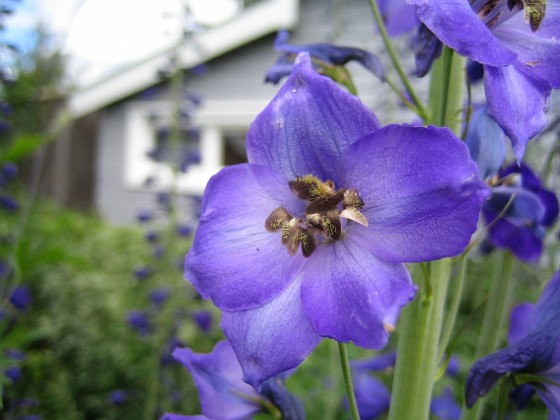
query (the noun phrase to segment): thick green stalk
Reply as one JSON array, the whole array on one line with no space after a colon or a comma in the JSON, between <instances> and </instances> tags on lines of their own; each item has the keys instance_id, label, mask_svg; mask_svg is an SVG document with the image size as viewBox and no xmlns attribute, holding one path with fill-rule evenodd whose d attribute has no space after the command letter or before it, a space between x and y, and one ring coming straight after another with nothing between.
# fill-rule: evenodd
<instances>
[{"instance_id":1,"label":"thick green stalk","mask_svg":"<svg viewBox=\"0 0 560 420\"><path fill-rule=\"evenodd\" d=\"M475 355L475 361L480 358L495 351L501 337L500 333L503 328L511 293L513 289L511 278L512 269L514 258L509 252L503 252L501 259L496 259L493 272L491 288L486 305L482 326ZM474 420L479 419L483 411L485 404L485 399L479 399L472 409L465 412L464 419L469 420Z\"/></svg>"},{"instance_id":2,"label":"thick green stalk","mask_svg":"<svg viewBox=\"0 0 560 420\"><path fill-rule=\"evenodd\" d=\"M353 386L346 344L338 342L340 357L344 380L346 392L349 406L352 420L360 420L358 409Z\"/></svg>"},{"instance_id":3,"label":"thick green stalk","mask_svg":"<svg viewBox=\"0 0 560 420\"><path fill-rule=\"evenodd\" d=\"M411 304L403 310L399 327L398 355L395 370L389 420L414 419L428 419L433 385L436 370L439 363L439 340L443 318L448 281L451 266L449 258L432 262L431 273L432 295L420 293Z\"/></svg>"},{"instance_id":4,"label":"thick green stalk","mask_svg":"<svg viewBox=\"0 0 560 420\"><path fill-rule=\"evenodd\" d=\"M428 419L433 387L441 350L439 345L444 315L446 298L451 268L451 259L430 262L430 289L421 290L411 305L403 310L399 327L399 335L395 373L393 384L389 420L417 419L419 420ZM463 70L463 60L446 47L441 58L434 63L430 92L430 118L429 123L440 126L447 126L457 134L460 130L460 121L464 75Z\"/></svg>"}]
</instances>

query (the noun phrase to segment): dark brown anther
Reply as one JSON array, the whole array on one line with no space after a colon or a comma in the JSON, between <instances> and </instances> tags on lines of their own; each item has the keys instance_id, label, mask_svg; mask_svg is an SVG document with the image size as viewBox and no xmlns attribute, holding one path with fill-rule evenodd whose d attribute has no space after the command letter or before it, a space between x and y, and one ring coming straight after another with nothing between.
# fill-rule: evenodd
<instances>
[{"instance_id":1,"label":"dark brown anther","mask_svg":"<svg viewBox=\"0 0 560 420\"><path fill-rule=\"evenodd\" d=\"M265 227L267 231L271 232L275 232L279 230L293 218L283 207L279 207L272 211L270 215L267 218L265 222Z\"/></svg>"},{"instance_id":2,"label":"dark brown anther","mask_svg":"<svg viewBox=\"0 0 560 420\"><path fill-rule=\"evenodd\" d=\"M319 213L315 213L307 215L306 218L307 222L314 228L324 233L326 237L335 240L340 238L341 232L341 226L338 209L333 209L327 212Z\"/></svg>"},{"instance_id":3,"label":"dark brown anther","mask_svg":"<svg viewBox=\"0 0 560 420\"><path fill-rule=\"evenodd\" d=\"M296 254L300 241L300 234L304 231L299 225L299 220L294 218L290 222L286 223L282 226L282 232L281 241L286 247L288 251L292 256Z\"/></svg>"},{"instance_id":4,"label":"dark brown anther","mask_svg":"<svg viewBox=\"0 0 560 420\"><path fill-rule=\"evenodd\" d=\"M350 208L361 209L365 206L363 201L355 189L349 189L344 192L343 200L344 208Z\"/></svg>"},{"instance_id":5,"label":"dark brown anther","mask_svg":"<svg viewBox=\"0 0 560 420\"><path fill-rule=\"evenodd\" d=\"M310 214L329 211L337 206L343 198L344 192L345 190L341 189L337 191L333 191L331 195L319 198L311 202L307 207L305 211L306 214Z\"/></svg>"},{"instance_id":6,"label":"dark brown anther","mask_svg":"<svg viewBox=\"0 0 560 420\"><path fill-rule=\"evenodd\" d=\"M314 238L307 230L303 230L301 234L299 239L301 244L302 253L305 258L307 258L315 251L316 247L316 243Z\"/></svg>"}]
</instances>

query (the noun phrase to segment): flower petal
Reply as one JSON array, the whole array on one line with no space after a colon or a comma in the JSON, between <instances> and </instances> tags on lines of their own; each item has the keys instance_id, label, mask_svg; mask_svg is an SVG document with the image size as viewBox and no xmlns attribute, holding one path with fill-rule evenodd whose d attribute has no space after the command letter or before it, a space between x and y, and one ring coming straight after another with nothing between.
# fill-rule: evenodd
<instances>
[{"instance_id":1,"label":"flower petal","mask_svg":"<svg viewBox=\"0 0 560 420\"><path fill-rule=\"evenodd\" d=\"M512 63L516 57L515 53L510 50L498 39L491 32L472 9L468 1L464 0L407 0L409 4L418 6L417 15L426 25L442 42L456 51L460 54L483 64L500 65L506 65Z\"/></svg>"},{"instance_id":2,"label":"flower petal","mask_svg":"<svg viewBox=\"0 0 560 420\"><path fill-rule=\"evenodd\" d=\"M319 342L321 338L315 331L302 309L300 293L301 277L294 281L278 296L273 300L257 308L244 311L231 312L223 311L221 327L231 343L243 370L244 380L258 389L263 381L300 364Z\"/></svg>"},{"instance_id":3,"label":"flower petal","mask_svg":"<svg viewBox=\"0 0 560 420\"><path fill-rule=\"evenodd\" d=\"M480 106L474 110L471 120L470 127L465 142L469 150L470 156L476 163L482 179L488 179L495 175L501 167L506 157L507 153L504 133L491 116L487 114L487 106Z\"/></svg>"},{"instance_id":4,"label":"flower petal","mask_svg":"<svg viewBox=\"0 0 560 420\"><path fill-rule=\"evenodd\" d=\"M294 275L305 261L301 253L291 256L282 244L279 233L271 233L265 230L265 221L272 211L279 207L285 207L291 215L299 212L297 199L290 191L286 180L272 169L261 165L244 164L225 168L210 180L205 192L202 213L191 250L187 255L185 265L185 276L205 299L211 298L221 310L238 310L257 306L275 297L294 279Z\"/></svg>"},{"instance_id":5,"label":"flower petal","mask_svg":"<svg viewBox=\"0 0 560 420\"><path fill-rule=\"evenodd\" d=\"M503 67L485 66L484 71L484 85L490 113L512 142L514 154L519 162L522 158L528 141L544 129L547 123L546 113L548 106L548 101L551 90L550 86L530 77L516 65Z\"/></svg>"},{"instance_id":6,"label":"flower petal","mask_svg":"<svg viewBox=\"0 0 560 420\"><path fill-rule=\"evenodd\" d=\"M533 314L534 316L534 305L528 302L516 306L512 311L510 317L510 321L508 335L508 343L513 344L519 341L527 335L531 328L530 328L534 323Z\"/></svg>"},{"instance_id":7,"label":"flower petal","mask_svg":"<svg viewBox=\"0 0 560 420\"><path fill-rule=\"evenodd\" d=\"M387 343L390 330L394 329L401 307L413 299L417 288L412 282L404 264L382 262L368 251L368 243L361 230L366 228L354 226L355 230L348 229L345 235L339 240L317 248L304 271L304 280L301 293L304 309L315 329L321 336L333 338L341 342L353 341L358 346L375 349L380 349Z\"/></svg>"},{"instance_id":8,"label":"flower petal","mask_svg":"<svg viewBox=\"0 0 560 420\"><path fill-rule=\"evenodd\" d=\"M335 177L335 166L341 155L351 144L366 134L380 127L379 120L357 98L345 92L331 80L316 73L312 68L308 53L300 53L291 75L272 101L251 125L247 138L247 151L250 162L273 166L288 179L293 179L297 176L312 174L324 180Z\"/></svg>"},{"instance_id":9,"label":"flower petal","mask_svg":"<svg viewBox=\"0 0 560 420\"><path fill-rule=\"evenodd\" d=\"M524 13L519 13L495 28L494 34L518 56L517 61L526 66L527 73L536 78L547 82L554 88L560 88L560 47L560 6L556 3L549 2L546 9L546 15L538 31L533 32L524 19Z\"/></svg>"},{"instance_id":10,"label":"flower petal","mask_svg":"<svg viewBox=\"0 0 560 420\"><path fill-rule=\"evenodd\" d=\"M198 354L187 348L176 348L173 352L173 357L189 369L196 385L203 414L210 418L224 418L224 413L228 413L228 418L239 418L259 412L261 408L255 400L263 399L254 388L242 381L242 371L231 346L228 342L222 341L217 343L210 354Z\"/></svg>"},{"instance_id":11,"label":"flower petal","mask_svg":"<svg viewBox=\"0 0 560 420\"><path fill-rule=\"evenodd\" d=\"M340 164L341 177L346 188L356 188L365 203L364 213L370 224L365 230L370 242L369 248L377 257L393 261L405 262L431 260L458 254L467 246L471 235L475 231L481 205L488 194L488 188L480 181L476 166L469 156L467 148L448 130L443 128L388 125L357 142L344 157Z\"/></svg>"}]
</instances>

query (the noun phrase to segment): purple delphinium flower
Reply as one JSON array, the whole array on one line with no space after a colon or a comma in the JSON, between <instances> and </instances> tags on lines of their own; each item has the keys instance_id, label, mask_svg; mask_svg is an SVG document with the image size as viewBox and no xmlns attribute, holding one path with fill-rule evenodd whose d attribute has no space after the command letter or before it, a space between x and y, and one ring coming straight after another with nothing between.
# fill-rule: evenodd
<instances>
[{"instance_id":1,"label":"purple delphinium flower","mask_svg":"<svg viewBox=\"0 0 560 420\"><path fill-rule=\"evenodd\" d=\"M12 197L8 195L1 195L0 198L0 203L5 210L10 212L14 212L18 211L20 207L17 201Z\"/></svg>"},{"instance_id":2,"label":"purple delphinium flower","mask_svg":"<svg viewBox=\"0 0 560 420\"><path fill-rule=\"evenodd\" d=\"M210 354L198 354L187 348L176 348L172 356L190 371L198 391L203 418L218 419L244 419L262 411L265 405L272 402L282 411L283 418L296 420L304 418L303 406L293 396L286 391L281 378L274 378L264 383L260 393L242 380L242 370L230 344L226 340L217 343ZM172 414L166 414L161 419L180 419L193 417L184 417Z\"/></svg>"},{"instance_id":3,"label":"purple delphinium flower","mask_svg":"<svg viewBox=\"0 0 560 420\"><path fill-rule=\"evenodd\" d=\"M148 315L145 311L139 310L130 310L127 315L127 321L128 325L137 331L140 335L145 336L149 335L151 331L151 324L149 320Z\"/></svg>"},{"instance_id":4,"label":"purple delphinium flower","mask_svg":"<svg viewBox=\"0 0 560 420\"><path fill-rule=\"evenodd\" d=\"M108 400L112 405L121 406L128 400L128 394L126 391L122 390L115 390L109 393Z\"/></svg>"},{"instance_id":5,"label":"purple delphinium flower","mask_svg":"<svg viewBox=\"0 0 560 420\"><path fill-rule=\"evenodd\" d=\"M146 210L141 210L137 215L137 220L141 223L146 223L152 220L153 216L153 215L150 211Z\"/></svg>"},{"instance_id":6,"label":"purple delphinium flower","mask_svg":"<svg viewBox=\"0 0 560 420\"><path fill-rule=\"evenodd\" d=\"M539 133L547 124L546 114L550 92L560 87L560 7L559 1L542 2L543 6L521 0L447 0L407 0L409 4L418 6L417 16L440 40L458 53L484 65L484 85L490 113L512 141L515 156L520 162L528 141Z\"/></svg>"},{"instance_id":7,"label":"purple delphinium flower","mask_svg":"<svg viewBox=\"0 0 560 420\"><path fill-rule=\"evenodd\" d=\"M184 224L177 225L176 230L176 231L179 236L186 237L190 236L194 230L192 226Z\"/></svg>"},{"instance_id":8,"label":"purple delphinium flower","mask_svg":"<svg viewBox=\"0 0 560 420\"><path fill-rule=\"evenodd\" d=\"M163 306L168 299L170 295L170 290L167 288L158 288L151 290L149 293L149 299L151 303L158 307L159 307Z\"/></svg>"},{"instance_id":9,"label":"purple delphinium flower","mask_svg":"<svg viewBox=\"0 0 560 420\"><path fill-rule=\"evenodd\" d=\"M472 407L478 398L486 395L498 380L506 374L529 374L542 377L542 382L532 384L553 415L560 417L560 272L557 272L544 289L536 304L525 303L518 306L512 311L508 338L510 345L477 361L470 370L466 385L466 402L468 407Z\"/></svg>"},{"instance_id":10,"label":"purple delphinium flower","mask_svg":"<svg viewBox=\"0 0 560 420\"><path fill-rule=\"evenodd\" d=\"M430 260L458 254L465 248L476 225L481 204L488 192L468 154L466 147L446 128L389 125L382 128L377 119L359 100L313 70L308 53L301 53L288 80L274 99L252 124L247 139L249 163L227 167L211 179L206 189L200 222L185 265L185 276L205 299L211 299L222 312L222 327L238 356L247 381L255 386L264 380L298 365L324 337L377 349L383 347L396 323L400 309L414 297L416 290L403 263Z\"/></svg>"},{"instance_id":11,"label":"purple delphinium flower","mask_svg":"<svg viewBox=\"0 0 560 420\"><path fill-rule=\"evenodd\" d=\"M4 373L6 377L7 377L14 383L18 382L21 378L22 374L21 369L19 366L13 366L5 368Z\"/></svg>"},{"instance_id":12,"label":"purple delphinium flower","mask_svg":"<svg viewBox=\"0 0 560 420\"><path fill-rule=\"evenodd\" d=\"M199 328L203 333L209 333L211 330L213 322L213 316L209 311L205 310L200 310L193 313L192 317L195 322Z\"/></svg>"},{"instance_id":13,"label":"purple delphinium flower","mask_svg":"<svg viewBox=\"0 0 560 420\"><path fill-rule=\"evenodd\" d=\"M149 277L152 273L152 269L150 267L142 266L143 267L138 267L134 269L134 273L135 277L139 280L144 280Z\"/></svg>"},{"instance_id":14,"label":"purple delphinium flower","mask_svg":"<svg viewBox=\"0 0 560 420\"><path fill-rule=\"evenodd\" d=\"M472 159L476 162L481 175L491 187L492 193L483 206L482 212L484 220L488 226L488 237L485 245L490 251L493 247L506 248L521 260L528 262L536 262L540 257L543 247L542 241L545 235L545 229L554 223L558 215L558 201L554 193L544 188L538 178L527 165L514 163L503 168L506 152L503 132L491 116L487 114L485 107L475 107L472 117L466 141Z\"/></svg>"},{"instance_id":15,"label":"purple delphinium flower","mask_svg":"<svg viewBox=\"0 0 560 420\"><path fill-rule=\"evenodd\" d=\"M289 36L288 31L280 31L277 36L274 45L275 50L282 53L275 64L267 71L264 82L276 84L285 76L289 75L292 71L297 54L304 51L309 53L314 65L320 73L322 67L344 66L350 61L356 61L369 71L384 81L384 71L383 66L378 57L364 50L356 48L335 46L330 44L321 43L302 45L292 45L287 43Z\"/></svg>"},{"instance_id":16,"label":"purple delphinium flower","mask_svg":"<svg viewBox=\"0 0 560 420\"><path fill-rule=\"evenodd\" d=\"M25 311L32 301L32 295L30 290L27 286L23 285L18 285L13 291L10 297L10 302L17 310L22 312Z\"/></svg>"},{"instance_id":17,"label":"purple delphinium flower","mask_svg":"<svg viewBox=\"0 0 560 420\"><path fill-rule=\"evenodd\" d=\"M491 195L482 208L483 217L488 226L488 240L493 246L507 249L523 262L537 262L542 253L545 230L556 221L559 211L557 196L551 191L544 188L538 178L527 165L514 163L499 171L493 182Z\"/></svg>"},{"instance_id":18,"label":"purple delphinium flower","mask_svg":"<svg viewBox=\"0 0 560 420\"><path fill-rule=\"evenodd\" d=\"M359 414L361 420L370 420L375 419L388 410L390 405L390 392L383 383L372 376L366 370L353 370L352 378L355 392L355 396Z\"/></svg>"},{"instance_id":19,"label":"purple delphinium flower","mask_svg":"<svg viewBox=\"0 0 560 420\"><path fill-rule=\"evenodd\" d=\"M430 409L431 413L439 420L456 420L460 419L461 415L461 406L457 402L453 394L453 390L447 386L439 396L433 398L431 402Z\"/></svg>"}]
</instances>

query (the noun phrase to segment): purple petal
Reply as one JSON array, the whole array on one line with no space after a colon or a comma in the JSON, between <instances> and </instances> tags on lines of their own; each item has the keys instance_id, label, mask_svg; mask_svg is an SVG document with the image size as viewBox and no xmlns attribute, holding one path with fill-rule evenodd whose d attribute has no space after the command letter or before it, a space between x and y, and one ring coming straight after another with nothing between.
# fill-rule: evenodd
<instances>
[{"instance_id":1,"label":"purple petal","mask_svg":"<svg viewBox=\"0 0 560 420\"><path fill-rule=\"evenodd\" d=\"M405 262L431 260L458 254L467 246L471 235L475 231L481 205L488 194L488 188L480 181L476 166L469 156L466 146L448 130L443 128L388 125L357 142L348 152L341 163L341 177L346 188L357 188L365 204L364 212L369 222L369 227L364 230L370 241L369 248L377 257L393 261Z\"/></svg>"},{"instance_id":2,"label":"purple petal","mask_svg":"<svg viewBox=\"0 0 560 420\"><path fill-rule=\"evenodd\" d=\"M530 303L525 303L516 306L512 311L510 317L510 321L508 335L508 342L512 344L516 343L526 336L534 322L533 318L534 310L534 305Z\"/></svg>"},{"instance_id":3,"label":"purple petal","mask_svg":"<svg viewBox=\"0 0 560 420\"><path fill-rule=\"evenodd\" d=\"M355 392L355 396L358 407L359 414L361 419L375 419L388 410L390 405L390 393L382 382L376 379L364 372L353 372L353 380Z\"/></svg>"},{"instance_id":4,"label":"purple petal","mask_svg":"<svg viewBox=\"0 0 560 420\"><path fill-rule=\"evenodd\" d=\"M487 106L481 106L474 109L469 129L465 142L469 150L470 156L476 163L482 179L492 178L498 171L504 162L507 153L504 133L491 116L487 114Z\"/></svg>"},{"instance_id":5,"label":"purple petal","mask_svg":"<svg viewBox=\"0 0 560 420\"><path fill-rule=\"evenodd\" d=\"M285 179L271 168L258 165L244 164L225 168L210 180L206 189L202 213L192 247L186 258L185 269L185 276L206 299L211 298L221 310L238 310L257 306L275 297L293 280L294 274L304 262L304 257L299 253L292 257L281 243L280 235L265 231L265 220L273 210L281 206L286 208L292 214L300 211L296 197L292 194Z\"/></svg>"},{"instance_id":6,"label":"purple petal","mask_svg":"<svg viewBox=\"0 0 560 420\"><path fill-rule=\"evenodd\" d=\"M378 0L379 9L383 17L387 32L391 36L397 36L409 32L418 27L420 23L416 15L416 7L408 5L405 0Z\"/></svg>"},{"instance_id":7,"label":"purple petal","mask_svg":"<svg viewBox=\"0 0 560 420\"><path fill-rule=\"evenodd\" d=\"M242 381L242 370L230 345L225 340L217 343L210 354L197 354L186 348L176 348L173 352L173 357L190 370L198 391L203 414L210 418L224 418L224 413L228 413L228 418L239 418L253 414L261 410L257 402L261 398L254 388Z\"/></svg>"},{"instance_id":8,"label":"purple petal","mask_svg":"<svg viewBox=\"0 0 560 420\"><path fill-rule=\"evenodd\" d=\"M231 312L223 311L222 316L222 329L230 341L242 367L245 381L258 388L263 381L300 364L319 342L321 338L315 331L302 309L300 293L301 277L295 281L273 300L262 306L245 311Z\"/></svg>"},{"instance_id":9,"label":"purple petal","mask_svg":"<svg viewBox=\"0 0 560 420\"><path fill-rule=\"evenodd\" d=\"M336 163L347 148L354 142L366 134L379 128L380 124L376 117L355 97L343 91L331 80L316 73L312 68L308 53L301 53L289 78L274 99L256 119L251 126L247 138L247 151L250 162L273 166L289 180L310 173L324 180L334 178Z\"/></svg>"},{"instance_id":10,"label":"purple petal","mask_svg":"<svg viewBox=\"0 0 560 420\"><path fill-rule=\"evenodd\" d=\"M484 73L484 85L490 113L512 142L514 154L519 162L522 158L528 141L544 129L547 123L546 113L548 106L548 102L551 87L528 76L525 72L521 71L518 64L504 67L485 66Z\"/></svg>"},{"instance_id":11,"label":"purple petal","mask_svg":"<svg viewBox=\"0 0 560 420\"><path fill-rule=\"evenodd\" d=\"M325 246L318 247L304 271L304 280L301 293L304 309L315 329L321 336L333 338L341 342L353 341L358 346L375 349L380 349L387 343L390 330L394 329L401 308L414 298L416 287L411 282L408 272L403 264L385 262L378 259L368 251L369 244L366 237L359 230L362 226L353 231L349 229L341 239Z\"/></svg>"},{"instance_id":12,"label":"purple petal","mask_svg":"<svg viewBox=\"0 0 560 420\"><path fill-rule=\"evenodd\" d=\"M439 420L451 420L460 419L461 415L461 406L457 402L453 394L453 390L448 387L437 397L433 398L430 406L430 410L433 415Z\"/></svg>"},{"instance_id":13,"label":"purple petal","mask_svg":"<svg viewBox=\"0 0 560 420\"><path fill-rule=\"evenodd\" d=\"M208 420L210 419L206 416L202 415L183 415L170 413L166 413L158 420Z\"/></svg>"},{"instance_id":14,"label":"purple petal","mask_svg":"<svg viewBox=\"0 0 560 420\"><path fill-rule=\"evenodd\" d=\"M444 43L462 55L484 64L489 64L497 66L510 64L515 60L516 56L507 46L495 37L472 9L468 1L464 0L407 0L409 4L418 6L417 14L421 21Z\"/></svg>"},{"instance_id":15,"label":"purple petal","mask_svg":"<svg viewBox=\"0 0 560 420\"><path fill-rule=\"evenodd\" d=\"M532 77L548 82L554 88L560 88L560 48L560 6L548 4L546 15L538 31L533 32L524 19L524 13L519 13L495 28L494 33L507 47L517 54L517 60Z\"/></svg>"}]
</instances>

